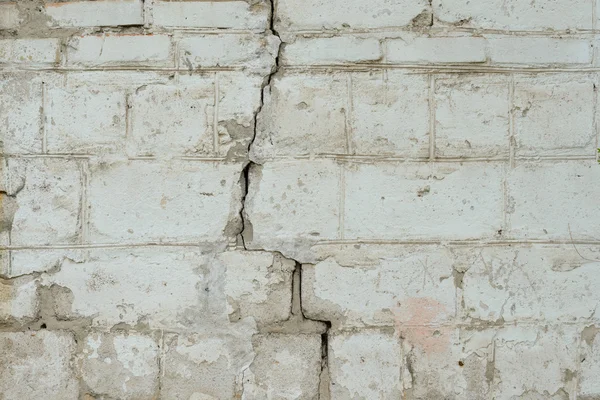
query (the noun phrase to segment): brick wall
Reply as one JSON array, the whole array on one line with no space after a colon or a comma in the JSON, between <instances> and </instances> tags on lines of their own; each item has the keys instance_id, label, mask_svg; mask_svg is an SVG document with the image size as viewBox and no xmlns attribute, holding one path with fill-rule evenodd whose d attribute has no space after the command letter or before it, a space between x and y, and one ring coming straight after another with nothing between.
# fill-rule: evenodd
<instances>
[{"instance_id":1,"label":"brick wall","mask_svg":"<svg viewBox=\"0 0 600 400\"><path fill-rule=\"evenodd\" d=\"M0 15L0 399L147 399L224 400L469 399L600 399L600 319L600 176L597 116L599 69L597 0L301 0L216 0L212 1L110 0L84 1L1 0Z\"/></svg>"}]
</instances>

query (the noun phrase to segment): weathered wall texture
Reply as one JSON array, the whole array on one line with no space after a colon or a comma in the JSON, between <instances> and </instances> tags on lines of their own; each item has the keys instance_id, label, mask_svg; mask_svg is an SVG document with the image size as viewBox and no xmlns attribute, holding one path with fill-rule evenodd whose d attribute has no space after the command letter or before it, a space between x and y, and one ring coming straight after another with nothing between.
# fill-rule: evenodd
<instances>
[{"instance_id":1,"label":"weathered wall texture","mask_svg":"<svg viewBox=\"0 0 600 400\"><path fill-rule=\"evenodd\" d=\"M597 164L599 63L598 6L594 0L264 0L203 1L115 0L42 2L42 0L0 1L0 399L326 400L451 399L600 399L600 168Z\"/></svg>"}]
</instances>

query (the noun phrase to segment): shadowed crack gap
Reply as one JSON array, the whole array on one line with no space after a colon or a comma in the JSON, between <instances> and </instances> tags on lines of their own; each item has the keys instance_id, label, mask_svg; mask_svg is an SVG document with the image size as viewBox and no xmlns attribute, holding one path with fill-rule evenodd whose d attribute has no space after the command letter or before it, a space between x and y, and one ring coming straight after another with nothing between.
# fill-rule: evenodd
<instances>
[{"instance_id":1,"label":"shadowed crack gap","mask_svg":"<svg viewBox=\"0 0 600 400\"><path fill-rule=\"evenodd\" d=\"M297 293L299 307L299 311L303 319L319 322L325 325L325 331L321 333L321 369L319 375L319 400L330 400L330 380L328 364L328 336L332 325L331 321L317 320L309 318L304 314L304 310L302 304L302 264L296 261L296 269L294 272L294 276L292 294ZM297 289L293 287L297 285ZM294 302L292 300L292 308Z\"/></svg>"},{"instance_id":2,"label":"shadowed crack gap","mask_svg":"<svg viewBox=\"0 0 600 400\"><path fill-rule=\"evenodd\" d=\"M248 145L247 150L248 155L257 135L258 123L258 118L264 106L264 93L270 87L273 77L279 71L280 65L279 65L282 46L281 38L275 27L274 21L276 12L275 0L271 0L270 3L271 10L270 11L268 32L270 31L273 35L280 39L274 64L270 72L265 78L261 87L260 98L260 103L254 117L253 135ZM247 163L242 171L240 180L243 192L241 200L240 219L241 217L241 228L238 235L244 249L248 250L246 245L244 232L251 226L250 222L246 220L244 215L245 209L245 204L249 189L249 173L252 166L256 164L248 158Z\"/></svg>"},{"instance_id":3,"label":"shadowed crack gap","mask_svg":"<svg viewBox=\"0 0 600 400\"><path fill-rule=\"evenodd\" d=\"M325 400L330 399L329 386L328 351L328 335L332 325L330 321L311 320L304 315L302 303L302 264L295 260L295 266L292 282L290 320L284 322L273 327L274 331L287 332L286 326L292 327L296 334L303 332L308 321L308 331L315 329L312 325L318 326L320 324L325 327L320 329L321 343L321 363L319 375L319 386L318 399ZM269 22L269 31L280 39L274 64L269 75L266 76L261 87L260 102L254 118L253 135L248 145L247 150L248 155L257 136L258 118L263 108L265 99L265 91L269 90L273 78L279 70L280 55L282 48L281 38L275 28L274 23L276 12L275 0L270 1L271 6ZM240 215L241 223L241 228L238 234L238 244L242 245L244 250L248 250L245 236L251 233L251 222L245 218L245 205L250 185L250 170L255 163L248 157L247 163L243 168L240 180L242 191ZM299 324L295 325L296 320Z\"/></svg>"}]
</instances>

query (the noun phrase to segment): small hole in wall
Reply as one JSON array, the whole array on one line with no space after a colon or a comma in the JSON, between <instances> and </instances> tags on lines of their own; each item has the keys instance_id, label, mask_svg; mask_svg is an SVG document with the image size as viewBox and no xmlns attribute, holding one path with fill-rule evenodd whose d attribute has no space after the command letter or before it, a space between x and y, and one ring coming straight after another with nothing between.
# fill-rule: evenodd
<instances>
[{"instance_id":1,"label":"small hole in wall","mask_svg":"<svg viewBox=\"0 0 600 400\"><path fill-rule=\"evenodd\" d=\"M465 366L464 365L464 362L462 361L458 361L458 365L461 367Z\"/></svg>"},{"instance_id":2,"label":"small hole in wall","mask_svg":"<svg viewBox=\"0 0 600 400\"><path fill-rule=\"evenodd\" d=\"M46 329L47 327L48 326L44 323L42 323L40 327L40 329Z\"/></svg>"}]
</instances>

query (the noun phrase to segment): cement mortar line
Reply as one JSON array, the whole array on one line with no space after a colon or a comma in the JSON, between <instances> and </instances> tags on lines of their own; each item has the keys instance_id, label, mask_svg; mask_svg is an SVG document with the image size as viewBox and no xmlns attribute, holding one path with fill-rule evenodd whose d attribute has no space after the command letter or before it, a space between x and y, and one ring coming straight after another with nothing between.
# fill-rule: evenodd
<instances>
[{"instance_id":1,"label":"cement mortar line","mask_svg":"<svg viewBox=\"0 0 600 400\"><path fill-rule=\"evenodd\" d=\"M147 30L148 34L157 35L176 35L180 33L182 34L205 35L264 35L267 31L264 29L244 29L226 28L222 29L216 28L205 28L183 27L170 27L168 28ZM105 33L115 33L111 31ZM113 35L117 36L118 32Z\"/></svg>"},{"instance_id":2,"label":"cement mortar line","mask_svg":"<svg viewBox=\"0 0 600 400\"><path fill-rule=\"evenodd\" d=\"M502 73L506 74L515 73L589 73L600 72L600 67L593 66L551 67L527 66L526 64L520 65L484 65L478 64L477 66L454 64L418 64L364 63L350 63L346 64L326 64L312 65L294 64L282 65L281 69L285 71L345 71L370 72L380 70L402 69L407 70L412 70L426 74L430 73L434 74L455 73Z\"/></svg>"},{"instance_id":3,"label":"cement mortar line","mask_svg":"<svg viewBox=\"0 0 600 400\"><path fill-rule=\"evenodd\" d=\"M286 37L290 36L321 37L367 35L372 34L379 35L388 33L396 35L401 34L414 34L422 36L443 35L442 37L451 37L455 34L469 34L478 36L487 34L492 35L539 37L558 37L567 39L600 35L600 30L596 29L539 30L511 30L503 29L438 26L414 28L409 28L405 26L358 29L330 30L279 30L279 36ZM155 35L171 35L179 33L186 34L209 35L259 35L267 33L267 29L241 29L229 28L225 29L211 28L181 27L166 27L147 31ZM112 31L107 31L108 34L117 34Z\"/></svg>"},{"instance_id":4,"label":"cement mortar line","mask_svg":"<svg viewBox=\"0 0 600 400\"><path fill-rule=\"evenodd\" d=\"M169 66L131 65L120 65L92 66L72 67L48 65L35 65L25 66L17 64L0 63L0 71L3 72L25 72L29 71L34 72L109 72L119 71L150 72L164 72L168 73L183 72L192 74L196 73L213 72L244 71L248 69L242 66L204 67L195 68L191 70L186 68L180 68Z\"/></svg>"},{"instance_id":5,"label":"cement mortar line","mask_svg":"<svg viewBox=\"0 0 600 400\"><path fill-rule=\"evenodd\" d=\"M413 162L428 162L432 161L428 157L412 158L397 156L383 156L364 154L340 154L323 153L312 155L280 156L262 158L259 162L273 162L289 160L318 159L362 160L381 160ZM0 158L103 158L105 154L82 154L60 153L33 153L15 154L8 153L0 155ZM177 156L170 158L164 158L152 156L140 156L136 157L108 158L111 160L122 161L143 161L147 160L152 161L184 160L197 161L226 161L228 157ZM550 160L559 161L582 160L595 160L595 155L576 155L574 156L567 155L563 156L526 156L516 157L517 160L524 161ZM508 162L510 158L482 157L436 157L433 161L443 162L477 162L481 161L500 162Z\"/></svg>"},{"instance_id":6,"label":"cement mortar line","mask_svg":"<svg viewBox=\"0 0 600 400\"><path fill-rule=\"evenodd\" d=\"M494 246L508 246L521 245L525 246L538 245L581 245L600 246L600 240L571 239L558 239L554 240L534 239L524 240L516 239L494 240L478 240L474 239L458 240L404 240L382 239L344 239L342 240L328 240L316 242L312 246L349 245L387 245L410 246L418 245L437 246L473 246L477 247ZM198 247L203 248L208 247L219 246L219 243L184 242L162 243L156 243L149 242L145 243L121 243L46 245L33 245L29 246L25 245L18 246L16 245L0 246L0 251L19 251L32 250L36 251L55 250L77 250L94 249L127 248L154 247ZM252 251L262 251L274 253L278 253L277 249L271 251L250 247L245 250ZM228 243L222 242L224 248Z\"/></svg>"},{"instance_id":7,"label":"cement mortar line","mask_svg":"<svg viewBox=\"0 0 600 400\"><path fill-rule=\"evenodd\" d=\"M335 160L339 162L390 162L413 163L473 163L478 162L501 163L510 163L510 158L487 158L483 157L461 158L443 158L439 157L431 159L426 157L418 158L412 158L388 156L364 155L328 154L320 154L316 155L282 156L278 157L262 158L259 163L260 165L271 162L279 162L303 160ZM577 161L596 160L596 155L591 155L585 156L543 156L521 157L516 157L515 160L524 162L537 161Z\"/></svg>"},{"instance_id":8,"label":"cement mortar line","mask_svg":"<svg viewBox=\"0 0 600 400\"><path fill-rule=\"evenodd\" d=\"M475 36L488 35L496 35L526 37L553 37L570 39L581 37L589 38L591 36L600 35L600 30L595 28L587 29L543 30L516 30L472 27L438 26L411 28L406 26L388 26L377 28L353 29L339 29L321 30L317 29L279 30L279 35L283 37L295 36L314 37L350 36L363 35L384 35L388 33L394 35L408 34L429 37L447 37L471 35ZM155 26L143 28L139 26L138 35L162 35L175 36L179 34L188 35L265 35L270 27L250 29L229 28L170 26L165 27ZM133 26L120 26L90 26L82 27L85 31L77 33L81 35L92 36L106 35L119 36L123 28L133 28ZM65 27L52 28L58 35Z\"/></svg>"},{"instance_id":9,"label":"cement mortar line","mask_svg":"<svg viewBox=\"0 0 600 400\"><path fill-rule=\"evenodd\" d=\"M278 163L302 161L317 161L330 160L341 163L371 164L376 163L392 163L444 164L487 163L506 164L510 163L510 158L486 158L482 157L460 158L411 158L387 156L328 154L315 155L285 156L265 158L251 164L262 165L269 163ZM215 163L228 161L227 157L206 157L179 156L171 158L149 157L110 157L105 160L111 162L155 162L167 164L174 161L187 162L198 162ZM0 159L55 159L78 160L90 160L95 159L104 160L104 155L99 154L1 154ZM555 161L556 162L583 161L596 161L596 155L588 156L557 156L515 157L515 160L522 163ZM244 160L233 160L234 163L244 164Z\"/></svg>"},{"instance_id":10,"label":"cement mortar line","mask_svg":"<svg viewBox=\"0 0 600 400\"><path fill-rule=\"evenodd\" d=\"M492 246L505 246L522 245L526 246L535 245L581 245L600 246L600 240L573 239L564 239L556 239L552 240L544 239L515 239L493 240L479 240L475 239L455 240L405 240L383 239L355 239L333 240L326 240L315 242L314 246L345 245L398 245L402 246L425 245L450 246L473 246L477 247Z\"/></svg>"},{"instance_id":11,"label":"cement mortar line","mask_svg":"<svg viewBox=\"0 0 600 400\"><path fill-rule=\"evenodd\" d=\"M327 30L310 29L302 30L281 30L280 35L284 37L293 36L325 37L328 38L334 36L348 36L377 34L379 35L388 33L395 34L414 34L427 37L431 35L441 34L445 37L451 37L455 34L470 34L478 36L487 34L492 35L543 37L576 38L580 36L588 37L600 34L600 30L595 28L589 29L546 30L512 30L502 29L467 27L441 26L423 27L418 28L396 27L391 26L387 27L359 29Z\"/></svg>"},{"instance_id":12,"label":"cement mortar line","mask_svg":"<svg viewBox=\"0 0 600 400\"><path fill-rule=\"evenodd\" d=\"M327 334L335 336L336 335L364 331L401 331L399 328L417 329L422 328L434 329L441 328L473 330L507 328L512 327L549 327L552 329L563 327L576 327L584 328L599 321L593 318L582 319L578 321L562 320L546 320L542 319L536 320L529 319L525 320L512 320L508 322L484 321L479 320L473 323L469 323L467 317L460 322L447 324L404 324L398 325L394 324L386 325L342 326L329 328ZM141 332L150 334L159 333L166 335L186 335L192 333L200 333L196 329L174 329L173 327L165 328L157 327L140 329L130 325L126 326L120 326L116 331L136 333ZM0 332L32 332L44 330L52 331L64 329L51 329L43 328L35 329L25 326L20 327L0 326ZM89 325L81 328L90 333L115 331L113 326L105 325ZM257 328L257 334L262 335L314 335L314 333L292 332L272 332L267 329Z\"/></svg>"},{"instance_id":13,"label":"cement mortar line","mask_svg":"<svg viewBox=\"0 0 600 400\"><path fill-rule=\"evenodd\" d=\"M323 64L313 65L296 64L280 65L279 70L295 72L300 71L354 71L359 72L397 69L412 70L426 74L463 73L538 73L591 73L600 72L600 66L577 66L569 67L553 66L545 67L521 65L477 65L477 66L454 64L403 64L381 63L349 63L347 64ZM124 65L93 67L34 66L26 66L10 64L0 65L0 72L7 73L34 72L153 72L199 74L219 72L247 72L251 74L261 74L241 66L196 68L192 70L184 68Z\"/></svg>"},{"instance_id":14,"label":"cement mortar line","mask_svg":"<svg viewBox=\"0 0 600 400\"><path fill-rule=\"evenodd\" d=\"M219 243L209 242L204 243L200 242L187 242L157 243L147 242L145 243L111 243L93 244L89 243L85 244L81 244L33 245L29 246L25 245L17 246L0 246L0 251L16 251L33 250L37 251L54 250L74 250L97 249L124 248L157 247L198 247L202 248L209 247L218 247L220 243L225 249L227 242Z\"/></svg>"},{"instance_id":15,"label":"cement mortar line","mask_svg":"<svg viewBox=\"0 0 600 400\"><path fill-rule=\"evenodd\" d=\"M117 157L108 157L108 161L162 161L167 162L171 160L198 162L219 162L228 161L227 157L208 157L186 156L178 156L170 158L165 158L150 156L126 157ZM104 159L106 155L104 154L70 154L66 153L44 154L38 153L40 154L1 154L0 158L38 158L42 159L49 158L72 159L89 159L93 158Z\"/></svg>"},{"instance_id":16,"label":"cement mortar line","mask_svg":"<svg viewBox=\"0 0 600 400\"><path fill-rule=\"evenodd\" d=\"M320 37L329 38L333 36L345 36L384 35L388 33L394 35L408 34L424 37L463 37L468 34L473 36L494 35L525 37L551 37L571 39L576 38L587 38L591 36L600 35L600 29L533 30L512 30L487 28L443 26L439 26L412 28L404 26L387 26L389 27L358 29L328 30L309 29L303 30L280 30L279 35L283 37L296 36L320 38ZM193 36L212 35L250 35L254 36L265 35L269 30L262 28L251 29L225 28L173 27L159 27L155 26L151 28L144 28L139 30L139 35L159 35L176 36L180 34ZM95 27L83 27L89 31L78 33L87 36L98 36L103 34L113 36L120 36L123 26L108 27L104 26ZM58 27L54 29L58 35L63 27ZM124 28L131 28L130 25Z\"/></svg>"},{"instance_id":17,"label":"cement mortar line","mask_svg":"<svg viewBox=\"0 0 600 400\"><path fill-rule=\"evenodd\" d=\"M383 329L388 330L391 328L396 331L398 327L403 328L498 328L520 326L545 326L558 327L565 326L584 327L597 320L592 317L582 319L577 321L567 320L553 320L535 319L511 320L507 322L487 321L477 320L477 322L469 323L470 317L465 317L454 323L426 324L392 324L388 325L340 326L336 328L332 328L332 331L336 333L350 332L358 330L374 330Z\"/></svg>"}]
</instances>

